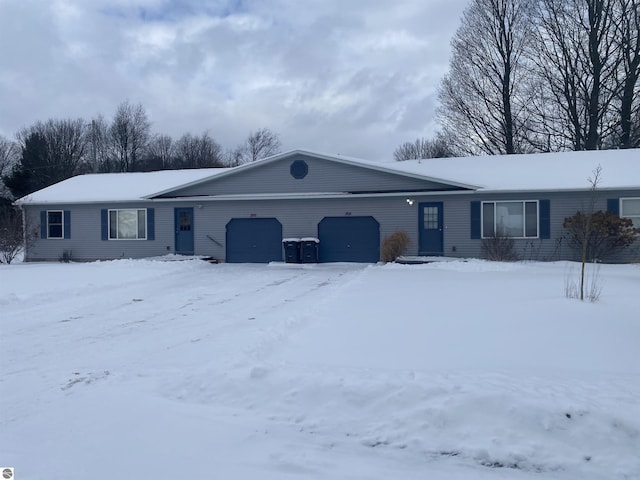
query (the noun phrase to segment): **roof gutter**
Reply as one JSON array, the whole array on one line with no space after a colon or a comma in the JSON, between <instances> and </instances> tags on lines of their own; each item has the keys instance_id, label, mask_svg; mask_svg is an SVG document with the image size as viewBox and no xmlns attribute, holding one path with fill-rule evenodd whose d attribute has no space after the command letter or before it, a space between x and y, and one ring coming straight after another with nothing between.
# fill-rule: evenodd
<instances>
[{"instance_id":1,"label":"roof gutter","mask_svg":"<svg viewBox=\"0 0 640 480\"><path fill-rule=\"evenodd\" d=\"M511 189L507 190L495 189L458 190L412 191L384 192L378 193L321 192L292 194L288 193L274 194L245 194L227 195L151 198L97 200L79 202L75 201L25 202L14 202L14 206L25 207L44 205L91 205L140 204L178 202L213 202L238 201L287 200L349 199L362 198L385 198L415 196L427 197L440 196L518 194L543 193L588 193L592 189L584 188L576 188L574 189L535 189L517 190ZM598 192L634 190L640 189L640 187L628 186L616 187L598 188Z\"/></svg>"}]
</instances>

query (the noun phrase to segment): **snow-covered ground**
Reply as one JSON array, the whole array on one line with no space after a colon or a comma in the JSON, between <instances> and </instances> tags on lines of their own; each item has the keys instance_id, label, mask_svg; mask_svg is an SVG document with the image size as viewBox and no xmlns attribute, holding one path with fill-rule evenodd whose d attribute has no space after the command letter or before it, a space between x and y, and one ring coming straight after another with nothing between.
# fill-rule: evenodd
<instances>
[{"instance_id":1,"label":"snow-covered ground","mask_svg":"<svg viewBox=\"0 0 640 480\"><path fill-rule=\"evenodd\" d=\"M577 274L577 265L568 263L493 263L474 260L415 265L212 265L202 261L123 260L85 264L20 264L0 267L0 466L15 466L15 480L38 479L426 479L639 479L640 471L640 265L602 265L598 276L603 291L598 303L584 303L564 297L566 278Z\"/></svg>"}]
</instances>

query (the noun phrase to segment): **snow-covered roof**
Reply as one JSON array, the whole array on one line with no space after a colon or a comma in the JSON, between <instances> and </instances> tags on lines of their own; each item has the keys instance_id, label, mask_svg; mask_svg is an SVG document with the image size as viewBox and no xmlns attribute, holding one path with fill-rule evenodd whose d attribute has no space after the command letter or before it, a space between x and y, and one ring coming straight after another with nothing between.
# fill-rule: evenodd
<instances>
[{"instance_id":1,"label":"snow-covered roof","mask_svg":"<svg viewBox=\"0 0 640 480\"><path fill-rule=\"evenodd\" d=\"M382 171L405 174L414 177L480 191L495 192L530 191L553 191L586 190L590 189L589 179L594 177L594 172L600 165L601 169L599 189L640 189L640 149L619 150L576 151L530 154L481 156L400 161L377 161L361 159L338 154L334 155L308 150L297 150L280 154L265 160L271 161L298 153L354 165L360 165ZM249 164L237 168L251 168L257 164Z\"/></svg>"},{"instance_id":2,"label":"snow-covered roof","mask_svg":"<svg viewBox=\"0 0 640 480\"><path fill-rule=\"evenodd\" d=\"M590 186L588 179L593 177L596 169L601 166L599 189L640 189L640 149L613 150L468 157L414 160L398 162L377 162L339 155L332 155L306 150L296 150L276 155L267 159L233 168L176 170L136 173L90 174L71 178L31 194L17 201L18 204L42 204L138 201L148 199L174 190L206 181L214 176L220 178L231 175L291 156L306 155L327 160L443 183L467 189L488 192L589 190Z\"/></svg>"},{"instance_id":3,"label":"snow-covered roof","mask_svg":"<svg viewBox=\"0 0 640 480\"><path fill-rule=\"evenodd\" d=\"M323 160L364 167L378 171L395 174L399 174L410 177L426 181L438 183L443 181L441 179L430 176L427 171L418 172L404 171L397 169L398 162L388 163L377 161L368 160L337 154L328 154L317 151L302 149L297 149L282 153L251 163L244 164L227 170L219 175L219 180L225 176L237 175L246 170L255 168L269 163L276 162L284 158L290 158L299 155L304 155ZM453 180L447 180L446 183L454 187L458 187L468 189L476 189L477 187L472 184L460 183ZM195 180L188 184L179 186L179 188L189 187L201 183L205 180ZM164 191L155 193L154 196L164 195L178 189L176 188L170 188Z\"/></svg>"},{"instance_id":4,"label":"snow-covered roof","mask_svg":"<svg viewBox=\"0 0 640 480\"><path fill-rule=\"evenodd\" d=\"M215 176L229 169L225 168L208 168L202 169L171 170L148 172L120 173L89 174L76 176L35 192L20 199L15 203L22 204L43 204L84 203L134 201L142 200L159 192Z\"/></svg>"},{"instance_id":5,"label":"snow-covered roof","mask_svg":"<svg viewBox=\"0 0 640 480\"><path fill-rule=\"evenodd\" d=\"M478 186L478 191L552 191L585 190L590 188L589 178L593 179L595 170L601 166L598 189L640 189L640 149L629 149L625 150L609 150L489 156L411 160L384 164L401 172L427 175L443 180Z\"/></svg>"}]
</instances>

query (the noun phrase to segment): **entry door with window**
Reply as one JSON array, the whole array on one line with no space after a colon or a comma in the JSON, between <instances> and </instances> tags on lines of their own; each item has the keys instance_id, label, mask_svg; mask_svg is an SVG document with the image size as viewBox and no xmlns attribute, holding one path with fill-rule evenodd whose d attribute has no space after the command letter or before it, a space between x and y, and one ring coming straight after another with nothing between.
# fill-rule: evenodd
<instances>
[{"instance_id":1,"label":"entry door with window","mask_svg":"<svg viewBox=\"0 0 640 480\"><path fill-rule=\"evenodd\" d=\"M194 255L193 215L193 208L175 208L175 253L186 255Z\"/></svg>"},{"instance_id":2,"label":"entry door with window","mask_svg":"<svg viewBox=\"0 0 640 480\"><path fill-rule=\"evenodd\" d=\"M443 202L432 202L428 203L419 203L419 255L434 255L439 256L444 254L443 245Z\"/></svg>"}]
</instances>

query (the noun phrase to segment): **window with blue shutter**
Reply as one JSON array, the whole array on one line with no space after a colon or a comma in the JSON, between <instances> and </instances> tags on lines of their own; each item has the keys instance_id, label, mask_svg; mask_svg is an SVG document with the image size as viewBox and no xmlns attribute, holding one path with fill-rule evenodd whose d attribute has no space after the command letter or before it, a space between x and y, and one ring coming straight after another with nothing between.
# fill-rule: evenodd
<instances>
[{"instance_id":1,"label":"window with blue shutter","mask_svg":"<svg viewBox=\"0 0 640 480\"><path fill-rule=\"evenodd\" d=\"M492 238L497 236L515 238L550 238L549 200L503 200L500 201L471 202L471 238Z\"/></svg>"},{"instance_id":2,"label":"window with blue shutter","mask_svg":"<svg viewBox=\"0 0 640 480\"><path fill-rule=\"evenodd\" d=\"M155 217L153 208L147 209L101 209L101 236L102 240L155 240Z\"/></svg>"},{"instance_id":3,"label":"window with blue shutter","mask_svg":"<svg viewBox=\"0 0 640 480\"><path fill-rule=\"evenodd\" d=\"M70 234L71 216L69 210L48 210L40 212L40 237L43 239L70 239Z\"/></svg>"},{"instance_id":4,"label":"window with blue shutter","mask_svg":"<svg viewBox=\"0 0 640 480\"><path fill-rule=\"evenodd\" d=\"M612 213L616 215L620 214L619 208L620 202L618 198L613 198L611 199L607 199L607 210Z\"/></svg>"}]
</instances>

